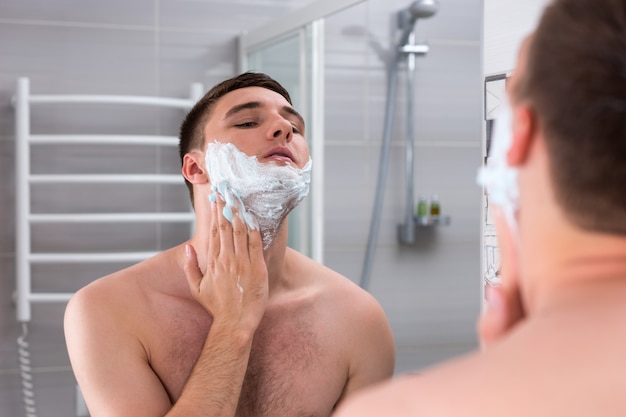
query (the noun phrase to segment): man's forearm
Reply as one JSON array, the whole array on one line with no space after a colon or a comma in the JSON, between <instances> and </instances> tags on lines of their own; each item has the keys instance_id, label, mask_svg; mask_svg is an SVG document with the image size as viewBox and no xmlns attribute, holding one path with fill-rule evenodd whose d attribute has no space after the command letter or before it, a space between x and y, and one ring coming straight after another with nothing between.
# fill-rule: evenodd
<instances>
[{"instance_id":1,"label":"man's forearm","mask_svg":"<svg viewBox=\"0 0 626 417\"><path fill-rule=\"evenodd\" d=\"M249 359L254 333L230 328L218 328L214 323L207 337L205 344L179 399L167 415L169 417L180 416L191 417L195 416L218 417L227 417L235 415Z\"/></svg>"}]
</instances>

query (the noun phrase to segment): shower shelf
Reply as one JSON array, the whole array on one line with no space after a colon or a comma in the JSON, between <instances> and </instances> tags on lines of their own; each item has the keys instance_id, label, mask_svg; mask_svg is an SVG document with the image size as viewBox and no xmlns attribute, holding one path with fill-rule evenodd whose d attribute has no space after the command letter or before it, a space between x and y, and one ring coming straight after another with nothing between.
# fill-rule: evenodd
<instances>
[{"instance_id":1,"label":"shower shelf","mask_svg":"<svg viewBox=\"0 0 626 417\"><path fill-rule=\"evenodd\" d=\"M445 216L440 216L437 218L427 218L424 220L417 217L418 216L414 217L414 224L419 227L427 227L442 226L446 226L450 224L451 220L450 216Z\"/></svg>"},{"instance_id":2,"label":"shower shelf","mask_svg":"<svg viewBox=\"0 0 626 417\"><path fill-rule=\"evenodd\" d=\"M427 218L426 221L419 219L417 216L413 217L413 222L412 227L405 224L400 224L397 226L398 238L399 243L405 245L413 245L415 244L422 245L426 242L432 243L432 240L435 235L435 231L436 227L449 225L451 221L451 217L447 215L436 218Z\"/></svg>"}]
</instances>

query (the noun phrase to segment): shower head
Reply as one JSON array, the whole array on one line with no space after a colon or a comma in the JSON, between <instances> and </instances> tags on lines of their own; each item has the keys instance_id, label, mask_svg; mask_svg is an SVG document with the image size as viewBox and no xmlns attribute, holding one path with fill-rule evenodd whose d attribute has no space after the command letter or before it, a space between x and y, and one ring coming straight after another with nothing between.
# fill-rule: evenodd
<instances>
[{"instance_id":1,"label":"shower head","mask_svg":"<svg viewBox=\"0 0 626 417\"><path fill-rule=\"evenodd\" d=\"M426 18L433 16L438 10L439 4L439 0L416 0L408 7L408 11L413 19Z\"/></svg>"},{"instance_id":2,"label":"shower head","mask_svg":"<svg viewBox=\"0 0 626 417\"><path fill-rule=\"evenodd\" d=\"M415 23L419 19L432 17L438 10L439 4L439 0L415 0L409 7L399 11L397 16L398 20L398 29L402 30L402 35L400 37L399 45L404 45L407 41L411 32L413 31Z\"/></svg>"}]
</instances>

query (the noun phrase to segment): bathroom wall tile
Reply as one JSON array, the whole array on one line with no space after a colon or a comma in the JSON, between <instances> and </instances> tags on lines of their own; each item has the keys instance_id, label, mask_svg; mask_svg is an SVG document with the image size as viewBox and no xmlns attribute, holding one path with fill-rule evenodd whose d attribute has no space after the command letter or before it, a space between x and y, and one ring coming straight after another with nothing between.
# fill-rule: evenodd
<instances>
[{"instance_id":1,"label":"bathroom wall tile","mask_svg":"<svg viewBox=\"0 0 626 417\"><path fill-rule=\"evenodd\" d=\"M61 22L89 24L132 25L140 25L145 26L154 24L155 14L155 0L138 0L131 2L120 0L112 0L105 2L93 2L87 3L80 0L58 0L54 2L39 0L24 2L16 0L7 0L0 3L0 15L3 20L16 20L44 22Z\"/></svg>"},{"instance_id":2,"label":"bathroom wall tile","mask_svg":"<svg viewBox=\"0 0 626 417\"><path fill-rule=\"evenodd\" d=\"M437 247L437 249L389 248L377 248L375 260L373 265L370 291L382 304L394 329L399 345L463 344L475 342L475 322L479 312L479 256L474 246L466 245ZM389 274L391 266L394 273Z\"/></svg>"},{"instance_id":3,"label":"bathroom wall tile","mask_svg":"<svg viewBox=\"0 0 626 417\"><path fill-rule=\"evenodd\" d=\"M372 176L372 166L371 162L374 152L371 148L362 146L339 146L326 147L325 164L325 246L330 247L355 246L362 246L366 242L374 195L375 185L371 180Z\"/></svg>"},{"instance_id":4,"label":"bathroom wall tile","mask_svg":"<svg viewBox=\"0 0 626 417\"><path fill-rule=\"evenodd\" d=\"M330 247L326 246L324 253L324 265L341 274L349 279L356 284L359 285L361 280L362 270L365 254L365 247Z\"/></svg>"},{"instance_id":5,"label":"bathroom wall tile","mask_svg":"<svg viewBox=\"0 0 626 417\"><path fill-rule=\"evenodd\" d=\"M420 372L433 365L441 363L443 361L461 356L476 349L475 343L466 345L437 345L421 347L422 346L398 346L396 353L396 364L394 373L396 376L404 374Z\"/></svg>"},{"instance_id":6,"label":"bathroom wall tile","mask_svg":"<svg viewBox=\"0 0 626 417\"><path fill-rule=\"evenodd\" d=\"M287 15L290 11L311 3L314 0L273 0L261 2L253 2L241 0L234 0L227 2L212 0L207 1L173 0L161 0L159 4L159 23L161 27L185 28L195 30L204 30L214 32L239 33L245 30L250 30L279 17Z\"/></svg>"},{"instance_id":7,"label":"bathroom wall tile","mask_svg":"<svg viewBox=\"0 0 626 417\"><path fill-rule=\"evenodd\" d=\"M157 148L152 146L129 145L119 146L79 144L73 145L56 145L39 144L31 146L31 162L32 172L36 174L102 174L111 173L144 174L154 173L156 168Z\"/></svg>"},{"instance_id":8,"label":"bathroom wall tile","mask_svg":"<svg viewBox=\"0 0 626 417\"><path fill-rule=\"evenodd\" d=\"M84 224L37 224L32 227L32 251L36 253L44 252L120 252L149 251L155 249L159 236L158 228L152 223L144 223Z\"/></svg>"},{"instance_id":9,"label":"bathroom wall tile","mask_svg":"<svg viewBox=\"0 0 626 417\"><path fill-rule=\"evenodd\" d=\"M324 19L325 37L327 44L329 39L337 40L337 38L362 37L366 36L368 32L367 26L368 8L367 2L363 2L340 11Z\"/></svg>"},{"instance_id":10,"label":"bathroom wall tile","mask_svg":"<svg viewBox=\"0 0 626 417\"><path fill-rule=\"evenodd\" d=\"M482 88L480 72L479 48L471 46L433 45L428 56L417 61L415 81L415 100L414 117L417 141L460 141L472 143L480 143L480 138L477 133L481 131L480 123L482 112L482 108L479 101ZM449 122L454 119L454 123Z\"/></svg>"},{"instance_id":11,"label":"bathroom wall tile","mask_svg":"<svg viewBox=\"0 0 626 417\"><path fill-rule=\"evenodd\" d=\"M475 323L479 310L479 256L474 245L458 245L452 246L412 248L400 247L378 247L373 258L372 269L368 290L381 304L387 315L399 346L418 346L451 345L476 346ZM349 248L343 249L339 248L327 252L325 256L325 264L347 276L356 283L360 281L365 250Z\"/></svg>"},{"instance_id":12,"label":"bathroom wall tile","mask_svg":"<svg viewBox=\"0 0 626 417\"><path fill-rule=\"evenodd\" d=\"M480 143L481 121L481 107L480 60L477 47L438 45L432 47L428 56L417 60L414 88L415 93L413 122L415 131L415 141L433 142L462 141L472 143ZM371 114L380 116L370 118L369 126L370 140L375 143L381 140L383 131L387 89L387 72L383 67L367 71L370 82L368 109ZM398 80L392 135L393 141L403 142L406 125L406 74L401 71Z\"/></svg>"},{"instance_id":13,"label":"bathroom wall tile","mask_svg":"<svg viewBox=\"0 0 626 417\"><path fill-rule=\"evenodd\" d=\"M15 290L15 255L11 255L3 254L0 258L0 293L3 297L0 297L0 370L14 365L13 359L7 356L14 348L14 343L17 337L16 319L14 302L12 298Z\"/></svg>"},{"instance_id":14,"label":"bathroom wall tile","mask_svg":"<svg viewBox=\"0 0 626 417\"><path fill-rule=\"evenodd\" d=\"M158 212L161 196L172 192L176 185L134 184L51 184L47 185L37 184L37 186L32 186L31 201L33 212L40 213L139 213L144 212L151 213ZM77 195L84 197L76 200Z\"/></svg>"},{"instance_id":15,"label":"bathroom wall tile","mask_svg":"<svg viewBox=\"0 0 626 417\"><path fill-rule=\"evenodd\" d=\"M77 94L153 94L156 86L155 71L154 33L145 31L100 29L76 27L61 27L14 25L0 22L0 39L11 39L11 42L0 42L0 53L4 58L1 70L3 87L1 93L6 94L7 82L11 79L10 88L12 93L17 76L31 77L32 92L42 94L54 93Z\"/></svg>"},{"instance_id":16,"label":"bathroom wall tile","mask_svg":"<svg viewBox=\"0 0 626 417\"><path fill-rule=\"evenodd\" d=\"M177 146L162 146L157 151L157 163L153 170L159 173L180 176L180 184L184 184L184 181L181 170L181 163L178 148ZM182 111L178 117L171 116L172 124L176 124L176 130L178 130L183 118ZM178 137L178 132L170 134L175 137Z\"/></svg>"},{"instance_id":17,"label":"bathroom wall tile","mask_svg":"<svg viewBox=\"0 0 626 417\"><path fill-rule=\"evenodd\" d=\"M367 112L366 103L368 94L365 74L361 71L346 69L334 69L328 71L325 89L325 112L324 116L325 130L325 142L330 143L355 142L363 142L366 136L367 122Z\"/></svg>"},{"instance_id":18,"label":"bathroom wall tile","mask_svg":"<svg viewBox=\"0 0 626 417\"><path fill-rule=\"evenodd\" d=\"M17 339L19 331L16 320L14 304L12 298L15 288L15 259L13 255L1 254L0 259L0 311L0 415L21 415L22 411L21 390L21 383L18 371Z\"/></svg>"},{"instance_id":19,"label":"bathroom wall tile","mask_svg":"<svg viewBox=\"0 0 626 417\"><path fill-rule=\"evenodd\" d=\"M15 157L14 142L10 140L4 140L0 139L0 176L3 180L0 183L0 214L2 221L0 224L0 254L5 254L14 252L15 225Z\"/></svg>"},{"instance_id":20,"label":"bathroom wall tile","mask_svg":"<svg viewBox=\"0 0 626 417\"><path fill-rule=\"evenodd\" d=\"M33 264L31 268L31 287L34 292L74 292L95 280L130 266L135 262L107 262L105 263L75 263Z\"/></svg>"},{"instance_id":21,"label":"bathroom wall tile","mask_svg":"<svg viewBox=\"0 0 626 417\"><path fill-rule=\"evenodd\" d=\"M40 415L44 415L42 411L45 410L45 416L75 416L75 392L76 382L72 372L69 368L63 369L42 370L34 375L34 380L37 406Z\"/></svg>"},{"instance_id":22,"label":"bathroom wall tile","mask_svg":"<svg viewBox=\"0 0 626 417\"><path fill-rule=\"evenodd\" d=\"M160 94L167 96L178 97L188 96L191 83L202 83L206 92L215 84L234 75L237 71L237 55L236 38L231 35L216 35L207 33L161 30L159 37L159 86Z\"/></svg>"},{"instance_id":23,"label":"bathroom wall tile","mask_svg":"<svg viewBox=\"0 0 626 417\"><path fill-rule=\"evenodd\" d=\"M0 379L0 411L3 415L10 416L17 416L24 415L24 409L22 395L22 387L20 377L16 370L2 370L6 373ZM14 357L15 363L17 363L17 357Z\"/></svg>"},{"instance_id":24,"label":"bathroom wall tile","mask_svg":"<svg viewBox=\"0 0 626 417\"><path fill-rule=\"evenodd\" d=\"M38 304L33 307L32 321L28 324L28 335L27 339L30 356L35 394L35 399L38 410L45 410L45 414L50 416L73 415L73 392L75 383L66 352L62 323L62 319L65 303L54 303L52 304ZM0 372L2 376L0 380L0 410L3 415L23 415L23 405L20 375L18 371L18 351L17 338L21 333L21 327L14 319L5 321L6 314L2 314L2 337L0 341Z\"/></svg>"},{"instance_id":25,"label":"bathroom wall tile","mask_svg":"<svg viewBox=\"0 0 626 417\"><path fill-rule=\"evenodd\" d=\"M436 229L439 244L470 242L479 245L479 223L481 191L475 183L475 177L480 161L480 148L453 148L415 147L414 171L415 179L414 185L415 199L422 193L428 198L435 193L439 195L444 214L451 217L451 225ZM326 188L327 192L325 214L327 245L332 246L361 246L366 244L370 225L379 167L379 149L370 146L360 149L356 146L333 146L326 149ZM397 245L397 226L404 222L406 206L405 175L405 158L404 147L392 146L377 245ZM358 161L358 165L348 164L347 161Z\"/></svg>"}]
</instances>

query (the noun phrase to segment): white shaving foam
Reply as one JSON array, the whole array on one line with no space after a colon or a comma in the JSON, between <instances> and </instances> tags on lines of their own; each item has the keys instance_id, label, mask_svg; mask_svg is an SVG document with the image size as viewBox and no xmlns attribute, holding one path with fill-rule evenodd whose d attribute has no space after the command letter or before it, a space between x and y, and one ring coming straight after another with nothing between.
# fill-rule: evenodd
<instances>
[{"instance_id":1,"label":"white shaving foam","mask_svg":"<svg viewBox=\"0 0 626 417\"><path fill-rule=\"evenodd\" d=\"M280 226L291 210L296 207L309 192L312 162L310 158L303 169L288 165L281 166L273 162L261 164L255 156L248 156L231 143L221 143L217 141L208 144L206 155L206 166L213 190L221 196L228 206L236 207L240 218L252 229L260 229L265 249L269 248L276 237Z\"/></svg>"},{"instance_id":2,"label":"white shaving foam","mask_svg":"<svg viewBox=\"0 0 626 417\"><path fill-rule=\"evenodd\" d=\"M501 207L506 219L515 234L517 231L517 225L516 214L519 208L519 198L518 169L512 167L508 164L507 155L513 141L512 131L513 125L513 116L510 106L506 100L494 123L494 130L487 164L479 169L477 180L478 184L487 187L490 203Z\"/></svg>"}]
</instances>

